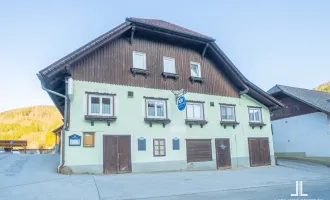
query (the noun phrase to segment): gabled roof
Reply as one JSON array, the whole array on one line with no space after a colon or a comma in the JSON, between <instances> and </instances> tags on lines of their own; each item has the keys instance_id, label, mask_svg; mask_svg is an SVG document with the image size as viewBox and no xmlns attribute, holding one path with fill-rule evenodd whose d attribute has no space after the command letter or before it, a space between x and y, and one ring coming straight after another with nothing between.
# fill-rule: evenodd
<instances>
[{"instance_id":1,"label":"gabled roof","mask_svg":"<svg viewBox=\"0 0 330 200\"><path fill-rule=\"evenodd\" d=\"M279 93L283 93L304 103L320 111L325 113L330 114L330 93L307 89L300 88L281 85L275 85L275 86L271 88L268 92L269 94L274 95Z\"/></svg>"},{"instance_id":2,"label":"gabled roof","mask_svg":"<svg viewBox=\"0 0 330 200\"><path fill-rule=\"evenodd\" d=\"M215 41L213 38L205 35L188 29L166 21L155 19L136 18L130 17L132 18L127 18L126 20L134 23L148 25L155 27L162 28L168 30L179 32L189 35L206 39L206 40Z\"/></svg>"},{"instance_id":3,"label":"gabled roof","mask_svg":"<svg viewBox=\"0 0 330 200\"><path fill-rule=\"evenodd\" d=\"M131 33L131 37L135 29L142 33L149 33L158 34L158 36L175 38L178 40L186 41L191 43L198 44L207 51L209 55L212 55L212 59L216 59L217 67L225 72L226 76L230 78L232 82L236 85L238 89L272 109L278 107L284 107L284 105L273 97L255 85L242 75L241 73L229 59L217 45L213 38L162 20L134 18L126 18L126 21L108 32L95 39L73 52L52 64L39 72L39 78L46 88L53 90L60 93L63 93L63 78L69 74L70 65L98 48L130 31ZM55 104L63 115L64 110L64 101L60 99L52 94L49 94ZM203 49L198 49L202 52Z\"/></svg>"}]
</instances>

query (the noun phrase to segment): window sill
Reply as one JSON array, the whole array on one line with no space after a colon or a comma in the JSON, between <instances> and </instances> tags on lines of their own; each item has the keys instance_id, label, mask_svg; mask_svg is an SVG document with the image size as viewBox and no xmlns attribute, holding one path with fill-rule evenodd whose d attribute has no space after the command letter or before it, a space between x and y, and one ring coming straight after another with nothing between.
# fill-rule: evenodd
<instances>
[{"instance_id":1,"label":"window sill","mask_svg":"<svg viewBox=\"0 0 330 200\"><path fill-rule=\"evenodd\" d=\"M170 119L166 119L165 117L165 119L157 118L144 118L144 121L147 123L149 123L149 125L151 128L153 123L158 123L163 124L163 127L165 127L165 125L170 123L171 121Z\"/></svg>"},{"instance_id":2,"label":"window sill","mask_svg":"<svg viewBox=\"0 0 330 200\"><path fill-rule=\"evenodd\" d=\"M85 120L91 121L91 126L94 126L94 121L106 121L108 125L109 126L110 126L110 122L113 122L117 120L117 117L113 116L105 116L89 115L85 115Z\"/></svg>"},{"instance_id":3,"label":"window sill","mask_svg":"<svg viewBox=\"0 0 330 200\"><path fill-rule=\"evenodd\" d=\"M140 74L145 76L146 79L149 74L150 74L148 70L144 69L134 68L130 68L130 70L133 75L134 78L136 74Z\"/></svg>"},{"instance_id":4,"label":"window sill","mask_svg":"<svg viewBox=\"0 0 330 200\"><path fill-rule=\"evenodd\" d=\"M239 126L239 122L235 121L220 121L220 124L225 127L223 128L226 128L226 126L233 126L234 129L238 124Z\"/></svg>"},{"instance_id":5,"label":"window sill","mask_svg":"<svg viewBox=\"0 0 330 200\"><path fill-rule=\"evenodd\" d=\"M200 84L204 83L205 79L206 78L198 77L190 76L189 79L192 83L197 82L202 83Z\"/></svg>"},{"instance_id":6,"label":"window sill","mask_svg":"<svg viewBox=\"0 0 330 200\"><path fill-rule=\"evenodd\" d=\"M173 78L175 82L176 81L177 81L179 77L179 75L175 73L162 72L162 74L161 74L164 78L165 82L167 78Z\"/></svg>"},{"instance_id":7,"label":"window sill","mask_svg":"<svg viewBox=\"0 0 330 200\"><path fill-rule=\"evenodd\" d=\"M260 129L262 129L264 125L265 126L267 125L262 122L249 122L249 124L252 128L253 129L256 127L260 127Z\"/></svg>"},{"instance_id":8,"label":"window sill","mask_svg":"<svg viewBox=\"0 0 330 200\"><path fill-rule=\"evenodd\" d=\"M185 123L190 126L191 129L192 127L192 125L196 125L196 124L201 126L202 129L204 125L208 123L208 121L204 120L199 120L187 119L186 118Z\"/></svg>"}]
</instances>

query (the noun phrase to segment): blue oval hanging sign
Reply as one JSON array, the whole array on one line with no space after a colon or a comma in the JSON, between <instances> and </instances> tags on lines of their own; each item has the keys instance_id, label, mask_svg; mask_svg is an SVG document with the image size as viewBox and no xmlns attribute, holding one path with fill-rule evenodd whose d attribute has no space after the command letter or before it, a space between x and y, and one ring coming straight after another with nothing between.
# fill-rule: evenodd
<instances>
[{"instance_id":1,"label":"blue oval hanging sign","mask_svg":"<svg viewBox=\"0 0 330 200\"><path fill-rule=\"evenodd\" d=\"M184 96L182 95L178 97L177 100L177 106L180 111L183 111L185 109L186 105L186 100Z\"/></svg>"}]
</instances>

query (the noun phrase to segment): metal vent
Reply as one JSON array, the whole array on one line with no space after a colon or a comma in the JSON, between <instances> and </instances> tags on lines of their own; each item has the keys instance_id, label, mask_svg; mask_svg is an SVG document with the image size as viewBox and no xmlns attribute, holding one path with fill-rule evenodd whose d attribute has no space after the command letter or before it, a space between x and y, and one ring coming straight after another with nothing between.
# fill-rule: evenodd
<instances>
[{"instance_id":1,"label":"metal vent","mask_svg":"<svg viewBox=\"0 0 330 200\"><path fill-rule=\"evenodd\" d=\"M134 94L133 91L128 91L128 96L129 98L133 98Z\"/></svg>"}]
</instances>

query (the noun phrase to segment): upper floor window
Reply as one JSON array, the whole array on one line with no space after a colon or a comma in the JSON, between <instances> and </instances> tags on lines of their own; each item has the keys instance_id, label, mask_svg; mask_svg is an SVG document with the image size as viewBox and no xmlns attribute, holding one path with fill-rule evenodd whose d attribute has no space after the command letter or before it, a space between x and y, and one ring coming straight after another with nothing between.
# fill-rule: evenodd
<instances>
[{"instance_id":1,"label":"upper floor window","mask_svg":"<svg viewBox=\"0 0 330 200\"><path fill-rule=\"evenodd\" d=\"M203 120L204 118L204 108L203 103L189 103L191 102L187 103L186 107L187 111L187 119L198 120Z\"/></svg>"},{"instance_id":2,"label":"upper floor window","mask_svg":"<svg viewBox=\"0 0 330 200\"><path fill-rule=\"evenodd\" d=\"M190 62L190 66L191 74L192 77L201 77L201 74L200 63L194 62Z\"/></svg>"},{"instance_id":3,"label":"upper floor window","mask_svg":"<svg viewBox=\"0 0 330 200\"><path fill-rule=\"evenodd\" d=\"M164 72L171 73L175 74L176 73L175 70L175 59L173 58L167 57L163 57L164 71Z\"/></svg>"},{"instance_id":4,"label":"upper floor window","mask_svg":"<svg viewBox=\"0 0 330 200\"><path fill-rule=\"evenodd\" d=\"M220 105L221 115L221 121L236 121L235 112L235 106L233 105Z\"/></svg>"},{"instance_id":5,"label":"upper floor window","mask_svg":"<svg viewBox=\"0 0 330 200\"><path fill-rule=\"evenodd\" d=\"M261 108L251 107L248 108L249 114L249 121L252 122L262 122L262 119Z\"/></svg>"},{"instance_id":6,"label":"upper floor window","mask_svg":"<svg viewBox=\"0 0 330 200\"><path fill-rule=\"evenodd\" d=\"M147 109L147 118L166 118L166 104L165 100L158 100L150 99L146 99Z\"/></svg>"},{"instance_id":7,"label":"upper floor window","mask_svg":"<svg viewBox=\"0 0 330 200\"><path fill-rule=\"evenodd\" d=\"M146 69L146 55L145 53L133 51L133 68L144 69Z\"/></svg>"},{"instance_id":8,"label":"upper floor window","mask_svg":"<svg viewBox=\"0 0 330 200\"><path fill-rule=\"evenodd\" d=\"M109 116L113 116L113 96L103 95L88 95L88 101L89 99L88 106L88 114L91 115L98 115Z\"/></svg>"}]
</instances>

